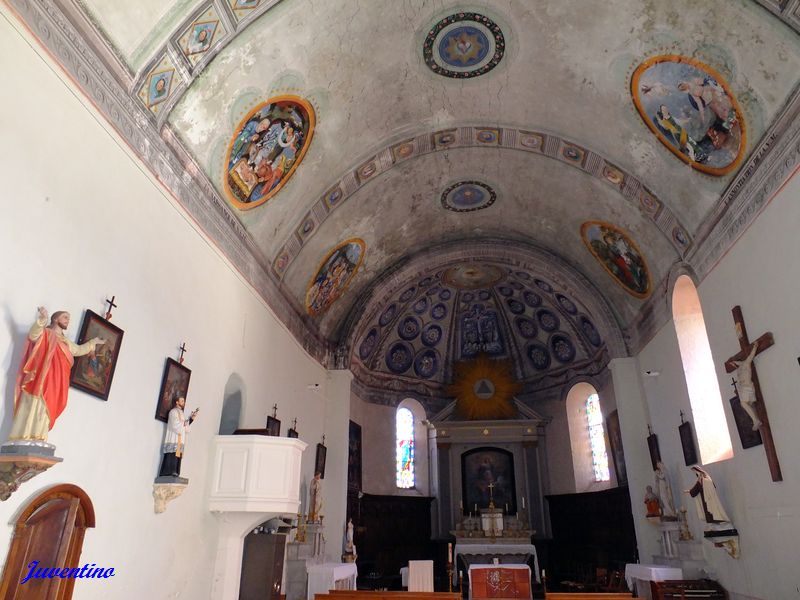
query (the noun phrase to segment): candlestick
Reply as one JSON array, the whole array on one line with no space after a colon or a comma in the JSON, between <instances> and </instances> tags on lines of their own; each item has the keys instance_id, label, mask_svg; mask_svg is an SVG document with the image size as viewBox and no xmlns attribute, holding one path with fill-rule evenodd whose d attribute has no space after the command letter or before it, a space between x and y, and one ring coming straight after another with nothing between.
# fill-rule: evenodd
<instances>
[{"instance_id":1,"label":"candlestick","mask_svg":"<svg viewBox=\"0 0 800 600\"><path fill-rule=\"evenodd\" d=\"M453 562L452 558L452 543L448 543L448 562L449 564Z\"/></svg>"}]
</instances>

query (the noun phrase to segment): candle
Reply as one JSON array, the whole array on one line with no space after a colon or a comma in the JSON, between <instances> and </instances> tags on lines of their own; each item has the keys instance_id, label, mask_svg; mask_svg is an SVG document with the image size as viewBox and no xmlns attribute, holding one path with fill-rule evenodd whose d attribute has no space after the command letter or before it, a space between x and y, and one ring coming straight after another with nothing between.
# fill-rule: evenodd
<instances>
[{"instance_id":1,"label":"candle","mask_svg":"<svg viewBox=\"0 0 800 600\"><path fill-rule=\"evenodd\" d=\"M448 543L448 564L452 564L452 543Z\"/></svg>"},{"instance_id":2,"label":"candle","mask_svg":"<svg viewBox=\"0 0 800 600\"><path fill-rule=\"evenodd\" d=\"M522 508L524 511L525 507L525 497L522 497Z\"/></svg>"},{"instance_id":3,"label":"candle","mask_svg":"<svg viewBox=\"0 0 800 600\"><path fill-rule=\"evenodd\" d=\"M474 512L476 513L478 512L477 503L475 503L474 506Z\"/></svg>"},{"instance_id":4,"label":"candle","mask_svg":"<svg viewBox=\"0 0 800 600\"><path fill-rule=\"evenodd\" d=\"M505 507L505 512L507 515L508 511L508 505L506 502Z\"/></svg>"},{"instance_id":5,"label":"candle","mask_svg":"<svg viewBox=\"0 0 800 600\"><path fill-rule=\"evenodd\" d=\"M463 509L463 502L461 499L459 502L459 507L462 511Z\"/></svg>"},{"instance_id":6,"label":"candle","mask_svg":"<svg viewBox=\"0 0 800 600\"><path fill-rule=\"evenodd\" d=\"M542 579L546 579L546 576L545 569L542 569L541 573Z\"/></svg>"}]
</instances>

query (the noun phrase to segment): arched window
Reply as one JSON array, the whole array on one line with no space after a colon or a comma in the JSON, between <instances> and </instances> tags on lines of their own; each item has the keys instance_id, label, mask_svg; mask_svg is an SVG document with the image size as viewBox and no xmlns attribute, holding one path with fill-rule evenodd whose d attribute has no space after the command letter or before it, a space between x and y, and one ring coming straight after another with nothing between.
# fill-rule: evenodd
<instances>
[{"instance_id":1,"label":"arched window","mask_svg":"<svg viewBox=\"0 0 800 600\"><path fill-rule=\"evenodd\" d=\"M396 484L398 488L407 489L415 487L414 434L414 423L412 411L407 408L399 408L396 413Z\"/></svg>"},{"instance_id":2,"label":"arched window","mask_svg":"<svg viewBox=\"0 0 800 600\"><path fill-rule=\"evenodd\" d=\"M715 368L708 339L700 300L695 286L689 276L681 275L676 281L672 296L673 317L695 425L701 460L704 465L733 457L732 447Z\"/></svg>"},{"instance_id":3,"label":"arched window","mask_svg":"<svg viewBox=\"0 0 800 600\"><path fill-rule=\"evenodd\" d=\"M603 419L600 407L598 394L596 392L588 396L586 403L586 417L589 434L589 438L592 456L592 462L595 481L610 481L610 475L603 423Z\"/></svg>"},{"instance_id":4,"label":"arched window","mask_svg":"<svg viewBox=\"0 0 800 600\"><path fill-rule=\"evenodd\" d=\"M566 401L575 485L576 492L603 489L610 485L610 476L602 414L597 390L589 383L581 382L574 385L567 394Z\"/></svg>"}]
</instances>

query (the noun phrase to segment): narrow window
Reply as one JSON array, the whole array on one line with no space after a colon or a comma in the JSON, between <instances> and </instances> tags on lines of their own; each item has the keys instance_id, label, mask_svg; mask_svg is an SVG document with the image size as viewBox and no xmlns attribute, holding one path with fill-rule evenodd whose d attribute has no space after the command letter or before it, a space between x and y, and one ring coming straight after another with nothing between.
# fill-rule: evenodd
<instances>
[{"instance_id":1,"label":"narrow window","mask_svg":"<svg viewBox=\"0 0 800 600\"><path fill-rule=\"evenodd\" d=\"M730 434L728 429L714 363L706 330L701 304L695 285L688 276L682 275L677 279L673 292L673 316L693 417L702 464L713 463L733 456Z\"/></svg>"},{"instance_id":2,"label":"narrow window","mask_svg":"<svg viewBox=\"0 0 800 600\"><path fill-rule=\"evenodd\" d=\"M586 417L588 426L589 438L592 456L592 462L595 481L599 482L604 481L609 481L610 477L603 423L603 419L600 408L599 399L597 393L590 394L586 401Z\"/></svg>"},{"instance_id":3,"label":"narrow window","mask_svg":"<svg viewBox=\"0 0 800 600\"><path fill-rule=\"evenodd\" d=\"M408 489L415 486L414 441L414 428L412 412L406 408L399 408L396 413L396 484L398 488Z\"/></svg>"}]
</instances>

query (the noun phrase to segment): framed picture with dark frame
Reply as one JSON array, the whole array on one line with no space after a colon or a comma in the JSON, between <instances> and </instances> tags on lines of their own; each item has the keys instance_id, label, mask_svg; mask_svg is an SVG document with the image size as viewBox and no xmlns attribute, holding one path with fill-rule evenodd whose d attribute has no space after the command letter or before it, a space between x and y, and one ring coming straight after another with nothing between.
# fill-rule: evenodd
<instances>
[{"instance_id":1,"label":"framed picture with dark frame","mask_svg":"<svg viewBox=\"0 0 800 600\"><path fill-rule=\"evenodd\" d=\"M325 475L326 455L326 446L320 443L318 443L316 447L316 451L314 473L320 473L320 478L324 479Z\"/></svg>"},{"instance_id":2,"label":"framed picture with dark frame","mask_svg":"<svg viewBox=\"0 0 800 600\"><path fill-rule=\"evenodd\" d=\"M290 438L299 438L299 434L297 430L293 428L290 428L287 433L287 437Z\"/></svg>"},{"instance_id":3,"label":"framed picture with dark frame","mask_svg":"<svg viewBox=\"0 0 800 600\"><path fill-rule=\"evenodd\" d=\"M266 426L267 436L280 436L281 421L274 417L268 415Z\"/></svg>"},{"instance_id":4,"label":"framed picture with dark frame","mask_svg":"<svg viewBox=\"0 0 800 600\"><path fill-rule=\"evenodd\" d=\"M171 410L174 399L187 396L191 374L191 370L171 358L167 358L166 361L155 416L156 419L167 423L169 411Z\"/></svg>"},{"instance_id":5,"label":"framed picture with dark frame","mask_svg":"<svg viewBox=\"0 0 800 600\"><path fill-rule=\"evenodd\" d=\"M763 440L759 431L752 429L753 423L752 419L741 406L739 396L735 396L730 399L730 403L734 419L743 449L747 449L753 447L763 444Z\"/></svg>"},{"instance_id":6,"label":"framed picture with dark frame","mask_svg":"<svg viewBox=\"0 0 800 600\"><path fill-rule=\"evenodd\" d=\"M464 500L463 510L465 514L489 507L491 500L496 508L506 509L507 514L517 514L517 509L514 464L514 457L512 452L500 448L488 447L480 447L464 452L461 456L462 496Z\"/></svg>"},{"instance_id":7,"label":"framed picture with dark frame","mask_svg":"<svg viewBox=\"0 0 800 600\"><path fill-rule=\"evenodd\" d=\"M653 471L657 470L657 465L661 460L660 450L658 442L658 436L654 433L650 433L647 438L647 443L651 460Z\"/></svg>"},{"instance_id":8,"label":"framed picture with dark frame","mask_svg":"<svg viewBox=\"0 0 800 600\"><path fill-rule=\"evenodd\" d=\"M614 410L608 417L606 421L607 433L618 485L621 486L627 486L628 482L619 420L618 411Z\"/></svg>"},{"instance_id":9,"label":"framed picture with dark frame","mask_svg":"<svg viewBox=\"0 0 800 600\"><path fill-rule=\"evenodd\" d=\"M686 467L697 464L698 460L692 425L691 422L682 422L679 426L679 433Z\"/></svg>"},{"instance_id":10,"label":"framed picture with dark frame","mask_svg":"<svg viewBox=\"0 0 800 600\"><path fill-rule=\"evenodd\" d=\"M70 385L87 393L103 400L108 399L113 378L119 354L124 331L96 313L87 309L80 330L77 343L82 344L96 337L103 338L106 343L96 346L94 351L84 356L76 357L70 375Z\"/></svg>"},{"instance_id":11,"label":"framed picture with dark frame","mask_svg":"<svg viewBox=\"0 0 800 600\"><path fill-rule=\"evenodd\" d=\"M356 423L353 420L349 421L348 452L348 466L347 487L348 491L353 492L361 491L362 483L362 432L360 424Z\"/></svg>"}]
</instances>

